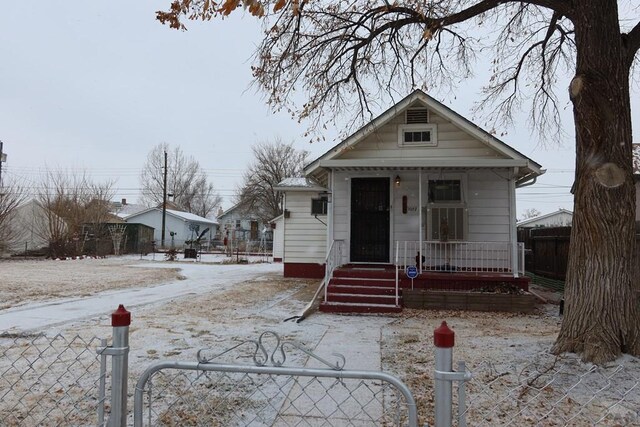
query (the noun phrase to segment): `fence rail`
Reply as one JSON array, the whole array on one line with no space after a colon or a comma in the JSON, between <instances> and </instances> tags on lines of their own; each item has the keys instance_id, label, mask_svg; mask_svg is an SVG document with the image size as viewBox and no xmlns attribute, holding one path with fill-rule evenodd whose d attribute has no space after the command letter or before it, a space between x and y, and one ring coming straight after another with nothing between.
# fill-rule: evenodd
<instances>
[{"instance_id":1,"label":"fence rail","mask_svg":"<svg viewBox=\"0 0 640 427\"><path fill-rule=\"evenodd\" d=\"M411 392L400 380L384 372L343 370L345 359L340 355L335 363L324 360L295 342L280 339L278 335L269 331L262 334L257 341L245 341L209 359L198 356L198 362L160 362L147 369L136 385L134 403L134 426L163 424L170 425L209 425L242 426L252 425L294 426L325 425L329 426L406 425L417 427L417 409ZM326 367L320 368L285 366L287 350L299 350ZM239 357L253 359L254 365L241 365L215 362L222 356L247 346L250 351ZM265 344L265 337L275 338L275 347L270 347Z\"/></svg>"},{"instance_id":2,"label":"fence rail","mask_svg":"<svg viewBox=\"0 0 640 427\"><path fill-rule=\"evenodd\" d=\"M458 241L454 242L426 241L421 242L415 241L400 241L396 243L397 253L397 264L402 268L411 265L419 266L420 272L457 272L480 273L504 273L513 274L512 250L514 245L509 242L478 242ZM516 242L516 256L517 274L524 275L524 245ZM423 262L418 262L421 254Z\"/></svg>"}]
</instances>

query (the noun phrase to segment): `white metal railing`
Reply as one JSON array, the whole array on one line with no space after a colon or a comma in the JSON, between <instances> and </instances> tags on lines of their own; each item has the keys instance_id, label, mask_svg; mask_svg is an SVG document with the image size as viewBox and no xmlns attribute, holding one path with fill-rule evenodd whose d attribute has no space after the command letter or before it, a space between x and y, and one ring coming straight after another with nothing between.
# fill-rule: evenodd
<instances>
[{"instance_id":1,"label":"white metal railing","mask_svg":"<svg viewBox=\"0 0 640 427\"><path fill-rule=\"evenodd\" d=\"M395 262L394 260L395 268L395 300L396 306L399 306L399 269L401 268L399 264L399 246L400 242L396 240L395 257Z\"/></svg>"},{"instance_id":2,"label":"white metal railing","mask_svg":"<svg viewBox=\"0 0 640 427\"><path fill-rule=\"evenodd\" d=\"M344 248L344 240L333 240L330 246L325 259L325 267L324 288L324 301L327 302L327 290L329 282L333 274L334 270L342 264Z\"/></svg>"},{"instance_id":3,"label":"white metal railing","mask_svg":"<svg viewBox=\"0 0 640 427\"><path fill-rule=\"evenodd\" d=\"M512 251L512 244L508 242L488 242L452 241L447 242L433 241L422 241L422 251L420 251L420 241L396 241L396 270L403 269L410 265L418 266L420 272L460 272L483 273L492 272L513 274ZM516 243L517 259L517 274L524 275L524 247L522 243ZM419 262L420 252L422 256L422 262Z\"/></svg>"}]
</instances>

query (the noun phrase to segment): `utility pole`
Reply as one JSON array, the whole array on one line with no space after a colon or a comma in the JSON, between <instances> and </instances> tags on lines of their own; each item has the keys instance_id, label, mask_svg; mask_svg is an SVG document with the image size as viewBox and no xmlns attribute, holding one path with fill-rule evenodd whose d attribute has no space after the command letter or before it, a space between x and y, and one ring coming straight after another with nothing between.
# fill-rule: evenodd
<instances>
[{"instance_id":1,"label":"utility pole","mask_svg":"<svg viewBox=\"0 0 640 427\"><path fill-rule=\"evenodd\" d=\"M161 247L164 248L165 246L165 231L166 213L167 191L167 153L168 152L164 151L164 169L163 192L163 200L162 219L161 242Z\"/></svg>"}]
</instances>

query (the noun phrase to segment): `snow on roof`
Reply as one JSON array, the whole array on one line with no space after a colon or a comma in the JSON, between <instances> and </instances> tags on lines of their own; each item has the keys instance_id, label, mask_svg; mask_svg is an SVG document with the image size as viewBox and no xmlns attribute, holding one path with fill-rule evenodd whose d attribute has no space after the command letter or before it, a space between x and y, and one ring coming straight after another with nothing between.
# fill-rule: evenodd
<instances>
[{"instance_id":1,"label":"snow on roof","mask_svg":"<svg viewBox=\"0 0 640 427\"><path fill-rule=\"evenodd\" d=\"M127 204L118 206L113 213L120 218L125 219L130 216L148 209L147 207L142 205L136 204Z\"/></svg>"},{"instance_id":2,"label":"snow on roof","mask_svg":"<svg viewBox=\"0 0 640 427\"><path fill-rule=\"evenodd\" d=\"M166 212L184 219L188 221L194 221L203 223L218 224L217 221L211 220L191 213L180 211L168 209L167 208Z\"/></svg>"},{"instance_id":3,"label":"snow on roof","mask_svg":"<svg viewBox=\"0 0 640 427\"><path fill-rule=\"evenodd\" d=\"M633 144L632 159L633 169L633 173L636 175L640 175L640 143L635 143L637 144Z\"/></svg>"},{"instance_id":4,"label":"snow on roof","mask_svg":"<svg viewBox=\"0 0 640 427\"><path fill-rule=\"evenodd\" d=\"M564 214L570 215L572 216L574 212L561 208L556 211L547 214L541 215L523 220L517 222L517 226L519 227L523 226L540 221L541 220L546 219Z\"/></svg>"},{"instance_id":5,"label":"snow on roof","mask_svg":"<svg viewBox=\"0 0 640 427\"><path fill-rule=\"evenodd\" d=\"M322 187L318 183L311 179L303 177L295 177L291 178L286 178L279 183L276 187L307 188L315 188Z\"/></svg>"}]
</instances>

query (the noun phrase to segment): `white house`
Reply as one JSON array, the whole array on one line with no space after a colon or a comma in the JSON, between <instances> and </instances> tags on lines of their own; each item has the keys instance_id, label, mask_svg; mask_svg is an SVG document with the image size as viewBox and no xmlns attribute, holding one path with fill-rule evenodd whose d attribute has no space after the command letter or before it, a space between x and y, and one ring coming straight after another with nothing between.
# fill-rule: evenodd
<instances>
[{"instance_id":1,"label":"white house","mask_svg":"<svg viewBox=\"0 0 640 427\"><path fill-rule=\"evenodd\" d=\"M165 247L173 246L180 248L185 247L185 241L191 240L196 238L203 232L208 229L203 238L209 240L213 239L216 234L218 222L190 213L170 209L166 209L165 222ZM154 239L158 248L161 246L162 215L163 211L161 208L148 208L148 209L129 215L124 218L127 223L140 223L154 228Z\"/></svg>"},{"instance_id":2,"label":"white house","mask_svg":"<svg viewBox=\"0 0 640 427\"><path fill-rule=\"evenodd\" d=\"M226 237L238 242L249 241L255 241L260 240L264 237L266 241L270 244L273 239L271 229L260 221L257 214L246 209L241 204L237 204L222 213L218 215L219 227L221 234L221 238Z\"/></svg>"},{"instance_id":3,"label":"white house","mask_svg":"<svg viewBox=\"0 0 640 427\"><path fill-rule=\"evenodd\" d=\"M518 228L553 227L571 226L572 222L572 212L561 208L556 211L547 214L541 215L517 222Z\"/></svg>"},{"instance_id":4,"label":"white house","mask_svg":"<svg viewBox=\"0 0 640 427\"><path fill-rule=\"evenodd\" d=\"M51 212L46 210L38 201L31 199L17 207L11 215L8 225L8 243L6 249L8 253L18 253L27 250L37 250L48 246L51 233L52 221L56 224L52 226L59 230L66 230L67 226L64 220Z\"/></svg>"},{"instance_id":5,"label":"white house","mask_svg":"<svg viewBox=\"0 0 640 427\"><path fill-rule=\"evenodd\" d=\"M276 189L285 193L284 216L275 225L283 231L282 255L285 276L322 277L326 274L325 264L338 265L353 264L374 266L418 264L419 271L505 272L515 277L523 273L523 247L516 242L516 188L532 184L545 171L538 164L420 90L416 90L369 123L305 167L305 179L285 179Z\"/></svg>"}]
</instances>

